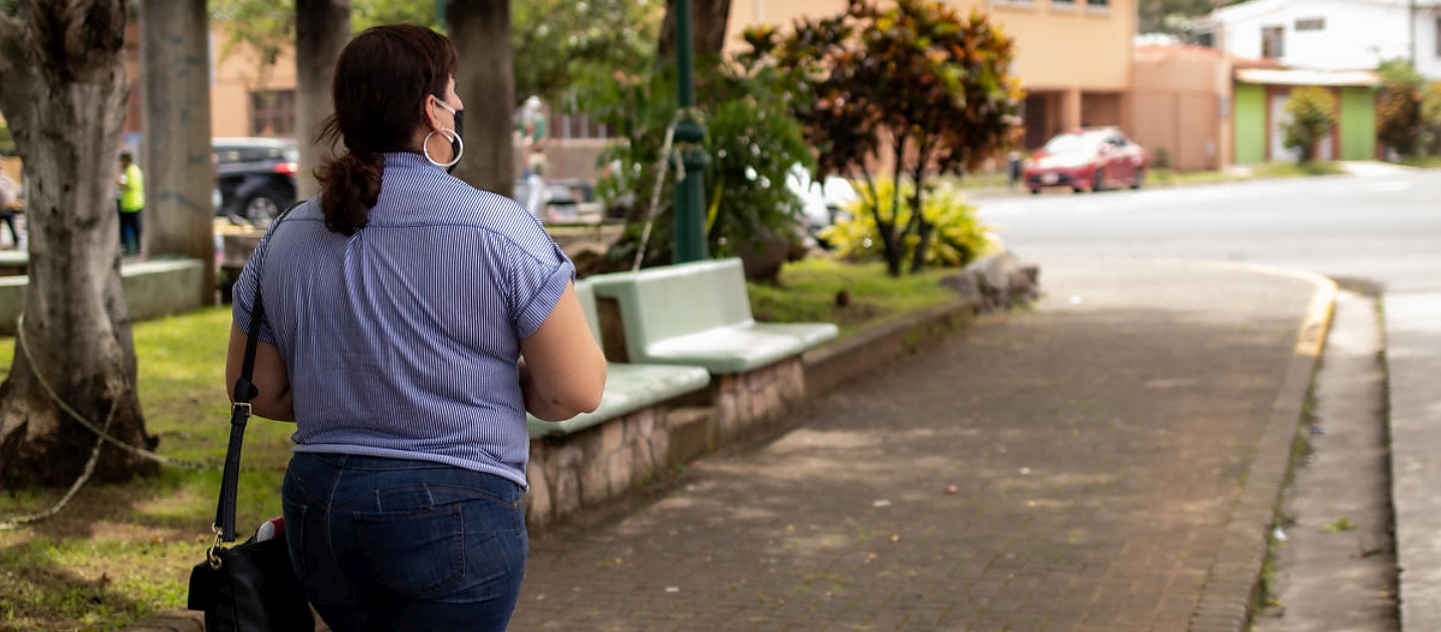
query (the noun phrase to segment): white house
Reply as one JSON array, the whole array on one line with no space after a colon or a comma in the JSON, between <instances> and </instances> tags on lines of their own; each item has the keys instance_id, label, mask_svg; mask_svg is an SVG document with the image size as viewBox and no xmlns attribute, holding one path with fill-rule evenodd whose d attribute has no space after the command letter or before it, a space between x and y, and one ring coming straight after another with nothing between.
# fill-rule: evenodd
<instances>
[{"instance_id":1,"label":"white house","mask_svg":"<svg viewBox=\"0 0 1441 632\"><path fill-rule=\"evenodd\" d=\"M1287 67L1322 70L1348 70L1373 69L1383 60L1414 57L1416 69L1432 79L1441 79L1441 0L1251 0L1216 10L1198 25L1197 31L1206 43L1232 56L1255 59L1272 59Z\"/></svg>"}]
</instances>

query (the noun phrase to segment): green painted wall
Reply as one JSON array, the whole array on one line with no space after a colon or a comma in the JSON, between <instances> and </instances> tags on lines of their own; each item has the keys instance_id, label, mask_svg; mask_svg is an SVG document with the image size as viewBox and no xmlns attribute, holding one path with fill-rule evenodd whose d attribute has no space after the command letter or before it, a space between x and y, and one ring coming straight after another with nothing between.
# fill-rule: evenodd
<instances>
[{"instance_id":1,"label":"green painted wall","mask_svg":"<svg viewBox=\"0 0 1441 632\"><path fill-rule=\"evenodd\" d=\"M1266 157L1266 144L1268 136L1266 128L1266 93L1264 86L1235 84L1234 110L1235 164L1252 164L1265 162Z\"/></svg>"},{"instance_id":2,"label":"green painted wall","mask_svg":"<svg viewBox=\"0 0 1441 632\"><path fill-rule=\"evenodd\" d=\"M1375 110L1375 92L1369 88L1343 88L1341 91L1339 124L1341 160L1371 160L1375 158L1376 125Z\"/></svg>"}]
</instances>

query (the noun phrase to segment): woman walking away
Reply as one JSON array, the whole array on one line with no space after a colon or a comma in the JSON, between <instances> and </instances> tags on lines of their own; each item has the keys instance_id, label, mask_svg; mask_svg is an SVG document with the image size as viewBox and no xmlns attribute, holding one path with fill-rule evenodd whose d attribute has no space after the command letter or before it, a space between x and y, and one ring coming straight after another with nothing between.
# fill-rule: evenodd
<instances>
[{"instance_id":1,"label":"woman walking away","mask_svg":"<svg viewBox=\"0 0 1441 632\"><path fill-rule=\"evenodd\" d=\"M236 285L226 381L234 390L253 312L260 311L253 412L296 423L294 451L282 487L285 533L294 567L319 614L334 631L504 631L516 603L528 550L522 507L528 451L527 411L544 420L561 420L596 409L605 383L605 359L591 335L573 289L574 267L531 214L510 199L477 190L447 173L461 159L463 104L453 90L458 54L445 36L417 26L391 25L372 28L355 37L340 54L332 86L335 111L321 136L344 147L319 170L322 192L271 226ZM263 308L251 303L258 282Z\"/></svg>"}]
</instances>

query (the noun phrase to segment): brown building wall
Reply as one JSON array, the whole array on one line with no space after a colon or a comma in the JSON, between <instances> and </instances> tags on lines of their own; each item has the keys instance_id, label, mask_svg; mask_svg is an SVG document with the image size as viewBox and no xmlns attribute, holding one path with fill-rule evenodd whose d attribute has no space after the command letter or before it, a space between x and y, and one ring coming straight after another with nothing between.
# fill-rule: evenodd
<instances>
[{"instance_id":1,"label":"brown building wall","mask_svg":"<svg viewBox=\"0 0 1441 632\"><path fill-rule=\"evenodd\" d=\"M1171 167L1184 170L1219 169L1229 165L1231 153L1231 125L1230 63L1214 51L1190 46L1148 46L1137 49L1133 97L1132 137L1145 148L1154 164L1159 154L1164 153Z\"/></svg>"}]
</instances>

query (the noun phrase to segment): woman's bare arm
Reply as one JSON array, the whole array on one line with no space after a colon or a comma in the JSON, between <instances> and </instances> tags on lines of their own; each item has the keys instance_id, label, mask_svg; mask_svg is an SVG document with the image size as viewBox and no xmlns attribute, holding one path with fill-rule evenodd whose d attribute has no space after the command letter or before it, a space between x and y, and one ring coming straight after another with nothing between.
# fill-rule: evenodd
<instances>
[{"instance_id":1,"label":"woman's bare arm","mask_svg":"<svg viewBox=\"0 0 1441 632\"><path fill-rule=\"evenodd\" d=\"M545 321L535 333L521 341L522 358L520 366L521 384L527 411L538 418L549 421L563 421L581 413L594 411L599 405L606 380L606 360L592 334L572 285L570 285Z\"/></svg>"},{"instance_id":2,"label":"woman's bare arm","mask_svg":"<svg viewBox=\"0 0 1441 632\"><path fill-rule=\"evenodd\" d=\"M259 416L282 421L294 421L293 400L286 367L277 346L258 341L252 378L252 383L260 392L251 402L252 412ZM235 385L240 376L247 339L247 334L232 324L226 368L226 392L233 402Z\"/></svg>"}]
</instances>

